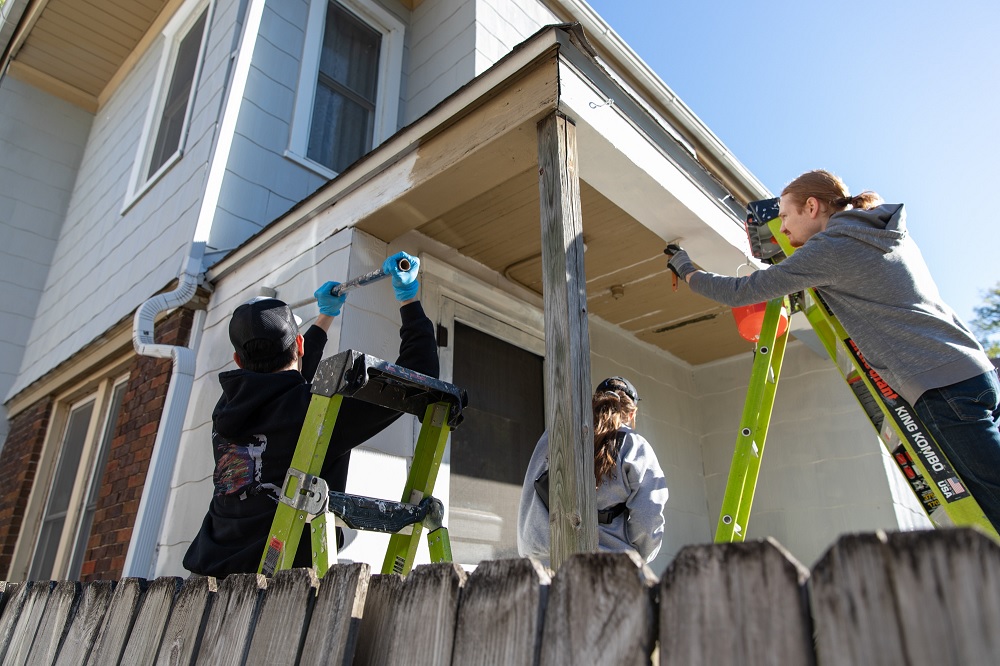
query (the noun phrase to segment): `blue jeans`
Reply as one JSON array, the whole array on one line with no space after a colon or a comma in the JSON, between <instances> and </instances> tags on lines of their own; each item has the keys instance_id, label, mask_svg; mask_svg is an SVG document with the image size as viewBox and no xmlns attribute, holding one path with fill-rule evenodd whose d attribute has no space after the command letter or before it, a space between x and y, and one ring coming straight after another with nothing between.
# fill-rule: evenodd
<instances>
[{"instance_id":1,"label":"blue jeans","mask_svg":"<svg viewBox=\"0 0 1000 666\"><path fill-rule=\"evenodd\" d=\"M913 406L919 417L930 431L939 446L995 528L1000 532L1000 422L1000 384L996 370L951 385L926 391Z\"/></svg>"}]
</instances>

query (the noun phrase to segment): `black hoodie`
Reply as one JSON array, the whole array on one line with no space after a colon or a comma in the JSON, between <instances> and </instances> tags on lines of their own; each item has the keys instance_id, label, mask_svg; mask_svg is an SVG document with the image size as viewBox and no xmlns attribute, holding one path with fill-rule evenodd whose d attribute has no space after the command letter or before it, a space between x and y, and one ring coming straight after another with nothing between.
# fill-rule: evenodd
<instances>
[{"instance_id":1,"label":"black hoodie","mask_svg":"<svg viewBox=\"0 0 1000 666\"><path fill-rule=\"evenodd\" d=\"M220 373L223 394L213 411L214 495L202 525L185 556L183 564L191 572L221 578L232 573L256 573L275 512L278 494L292 458L311 398L310 384L328 339L324 330L312 325L304 336L303 371L289 370L273 373L258 373L241 369ZM343 401L321 473L332 491L345 491L351 449L377 434L401 416L401 412L348 398ZM400 352L396 364L436 378L440 373L433 326L418 301L401 307ZM305 537L296 555L295 566L310 566L309 537Z\"/></svg>"}]
</instances>

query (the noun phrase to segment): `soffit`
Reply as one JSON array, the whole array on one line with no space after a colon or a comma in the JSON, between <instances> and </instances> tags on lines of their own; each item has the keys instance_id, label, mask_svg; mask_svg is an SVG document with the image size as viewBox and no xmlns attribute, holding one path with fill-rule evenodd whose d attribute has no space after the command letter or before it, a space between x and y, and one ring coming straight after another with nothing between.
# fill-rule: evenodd
<instances>
[{"instance_id":1,"label":"soffit","mask_svg":"<svg viewBox=\"0 0 1000 666\"><path fill-rule=\"evenodd\" d=\"M697 295L682 284L675 293L663 253L663 241L583 181L581 187L588 306L590 314L622 328L640 340L660 348L693 365L697 365L749 351L753 346L739 336L728 308ZM447 212L418 227L418 231L491 268L508 279L540 295L542 291L540 222L537 165L532 166L475 198L456 202Z\"/></svg>"},{"instance_id":2,"label":"soffit","mask_svg":"<svg viewBox=\"0 0 1000 666\"><path fill-rule=\"evenodd\" d=\"M19 76L30 78L70 101L92 100L94 105L102 92L140 43L165 6L178 4L173 0L50 0L37 5L42 9L26 12L25 20L33 23L20 44L16 44L15 69Z\"/></svg>"}]
</instances>

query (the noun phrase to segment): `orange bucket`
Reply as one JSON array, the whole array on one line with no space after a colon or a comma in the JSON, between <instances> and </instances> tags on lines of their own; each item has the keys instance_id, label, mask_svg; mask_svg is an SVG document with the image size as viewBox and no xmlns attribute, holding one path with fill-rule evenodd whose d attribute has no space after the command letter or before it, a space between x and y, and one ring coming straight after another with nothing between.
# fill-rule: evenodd
<instances>
[{"instance_id":1,"label":"orange bucket","mask_svg":"<svg viewBox=\"0 0 1000 666\"><path fill-rule=\"evenodd\" d=\"M763 324L767 303L763 302L754 304L731 308L740 336L751 342L758 342ZM787 329L788 323L788 318L785 308L782 307L777 329L777 337L783 335Z\"/></svg>"}]
</instances>

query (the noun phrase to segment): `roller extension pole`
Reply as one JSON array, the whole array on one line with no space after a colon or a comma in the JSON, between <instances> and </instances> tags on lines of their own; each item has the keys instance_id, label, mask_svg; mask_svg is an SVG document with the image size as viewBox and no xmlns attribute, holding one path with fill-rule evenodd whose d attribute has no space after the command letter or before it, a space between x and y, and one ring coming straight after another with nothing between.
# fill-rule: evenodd
<instances>
[{"instance_id":1,"label":"roller extension pole","mask_svg":"<svg viewBox=\"0 0 1000 666\"><path fill-rule=\"evenodd\" d=\"M332 296L338 296L351 290L382 279L390 275L380 268L340 284L331 290ZM410 261L404 258L397 261L397 268L402 271L408 271L411 266Z\"/></svg>"}]
</instances>

